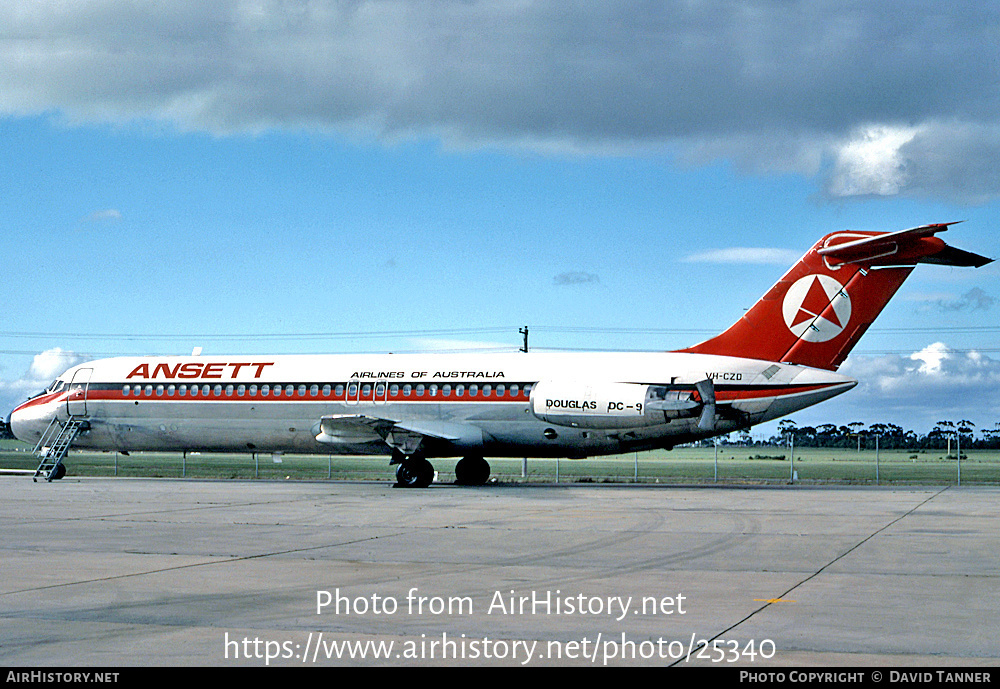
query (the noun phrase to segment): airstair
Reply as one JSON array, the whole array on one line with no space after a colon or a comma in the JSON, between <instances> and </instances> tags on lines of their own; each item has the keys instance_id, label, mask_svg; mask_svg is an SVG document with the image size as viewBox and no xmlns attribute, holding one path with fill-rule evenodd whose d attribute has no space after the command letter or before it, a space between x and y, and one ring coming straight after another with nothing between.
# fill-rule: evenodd
<instances>
[{"instance_id":1,"label":"airstair","mask_svg":"<svg viewBox=\"0 0 1000 689\"><path fill-rule=\"evenodd\" d=\"M65 471L62 462L66 456L73 441L81 430L86 428L87 421L85 416L70 416L64 424L54 418L40 438L34 450L34 454L41 459L33 477L34 482L40 477L50 482L54 479L61 478Z\"/></svg>"}]
</instances>

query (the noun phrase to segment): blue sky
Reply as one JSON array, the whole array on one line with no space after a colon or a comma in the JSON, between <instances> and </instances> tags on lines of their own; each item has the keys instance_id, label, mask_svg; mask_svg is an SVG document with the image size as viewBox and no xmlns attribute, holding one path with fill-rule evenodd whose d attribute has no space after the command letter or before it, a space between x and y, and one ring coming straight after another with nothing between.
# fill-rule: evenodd
<instances>
[{"instance_id":1,"label":"blue sky","mask_svg":"<svg viewBox=\"0 0 1000 689\"><path fill-rule=\"evenodd\" d=\"M1000 193L1000 101L995 49L1000 10L910 2L906 13L860 3L617 4L412 2L280 3L261 1L126 6L117 2L45 3L0 2L12 20L0 36L0 206L0 247L8 258L0 333L0 403L8 409L81 357L139 353L338 352L517 347L525 324L534 348L671 349L695 343L733 323L820 235L840 229L896 230L931 222L967 221L943 235L957 247L996 257ZM793 418L801 424L892 421L925 432L938 418L971 419L982 429L1000 422L1000 272L994 264L978 270L920 266L842 369L863 383L848 395Z\"/></svg>"}]
</instances>

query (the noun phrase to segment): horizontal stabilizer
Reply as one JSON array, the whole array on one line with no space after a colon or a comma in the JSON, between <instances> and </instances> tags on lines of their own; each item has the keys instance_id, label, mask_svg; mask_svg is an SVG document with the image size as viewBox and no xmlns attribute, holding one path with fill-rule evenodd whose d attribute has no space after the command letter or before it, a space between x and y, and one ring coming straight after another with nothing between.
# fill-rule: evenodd
<instances>
[{"instance_id":1,"label":"horizontal stabilizer","mask_svg":"<svg viewBox=\"0 0 1000 689\"><path fill-rule=\"evenodd\" d=\"M885 233L860 233L846 232L831 234L816 251L832 267L847 264L863 264L871 266L928 263L966 267L980 267L989 263L992 259L952 247L933 235L945 231L956 222L925 225L900 231Z\"/></svg>"},{"instance_id":2,"label":"horizontal stabilizer","mask_svg":"<svg viewBox=\"0 0 1000 689\"><path fill-rule=\"evenodd\" d=\"M963 267L974 267L978 268L988 264L995 260L974 253L959 249L947 245L942 251L938 253L920 260L921 263L925 263Z\"/></svg>"}]
</instances>

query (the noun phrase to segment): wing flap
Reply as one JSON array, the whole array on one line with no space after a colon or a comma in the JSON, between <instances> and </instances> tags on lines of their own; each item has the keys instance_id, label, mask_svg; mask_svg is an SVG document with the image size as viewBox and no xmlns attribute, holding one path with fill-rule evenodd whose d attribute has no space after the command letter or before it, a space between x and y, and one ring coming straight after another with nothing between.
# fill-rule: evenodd
<instances>
[{"instance_id":1,"label":"wing flap","mask_svg":"<svg viewBox=\"0 0 1000 689\"><path fill-rule=\"evenodd\" d=\"M320 432L315 438L320 442L334 444L360 444L385 439L395 422L391 420L363 415L331 415L320 418Z\"/></svg>"},{"instance_id":2,"label":"wing flap","mask_svg":"<svg viewBox=\"0 0 1000 689\"><path fill-rule=\"evenodd\" d=\"M334 444L344 444L363 443L382 440L392 447L401 449L408 453L415 451L414 445L425 439L448 442L461 447L478 447L482 445L483 437L481 428L465 423L460 423L430 419L419 419L401 420L361 414L354 415L333 415L323 416L320 420L320 432L315 438L320 442Z\"/></svg>"}]
</instances>

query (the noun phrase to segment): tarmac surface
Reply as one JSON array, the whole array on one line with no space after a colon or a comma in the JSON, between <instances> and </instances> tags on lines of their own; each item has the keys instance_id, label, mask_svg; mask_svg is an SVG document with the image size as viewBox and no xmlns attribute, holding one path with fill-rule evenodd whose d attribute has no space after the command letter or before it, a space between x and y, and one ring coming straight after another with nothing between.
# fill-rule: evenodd
<instances>
[{"instance_id":1,"label":"tarmac surface","mask_svg":"<svg viewBox=\"0 0 1000 689\"><path fill-rule=\"evenodd\" d=\"M385 483L225 481L88 478L36 484L23 477L0 476L0 664L7 666L258 666L271 665L492 666L890 666L992 666L1000 659L1000 640L994 631L1000 607L1000 489L976 487L696 487L601 485L497 485L475 489L437 484L425 490L396 489Z\"/></svg>"}]
</instances>

